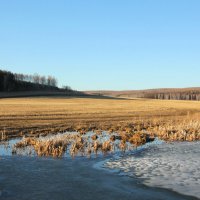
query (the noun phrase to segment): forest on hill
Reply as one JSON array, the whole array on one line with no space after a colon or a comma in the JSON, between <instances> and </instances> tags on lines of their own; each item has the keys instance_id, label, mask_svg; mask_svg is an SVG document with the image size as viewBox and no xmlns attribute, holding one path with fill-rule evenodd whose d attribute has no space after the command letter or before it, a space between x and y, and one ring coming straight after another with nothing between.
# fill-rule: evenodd
<instances>
[{"instance_id":1,"label":"forest on hill","mask_svg":"<svg viewBox=\"0 0 200 200\"><path fill-rule=\"evenodd\" d=\"M57 81L55 77L51 76L42 76L38 74L30 75L23 74L17 73L13 73L9 71L1 70L0 71L0 92L8 92L27 91L57 91L61 90L57 85ZM65 87L65 89L71 90L70 87Z\"/></svg>"}]
</instances>

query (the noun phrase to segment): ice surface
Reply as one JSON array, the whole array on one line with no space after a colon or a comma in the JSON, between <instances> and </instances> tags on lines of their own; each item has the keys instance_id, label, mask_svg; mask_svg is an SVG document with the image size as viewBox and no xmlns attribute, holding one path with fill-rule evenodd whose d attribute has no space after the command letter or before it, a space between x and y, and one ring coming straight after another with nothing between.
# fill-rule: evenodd
<instances>
[{"instance_id":1,"label":"ice surface","mask_svg":"<svg viewBox=\"0 0 200 200\"><path fill-rule=\"evenodd\" d=\"M158 145L151 145L143 151L140 151L136 154L130 155L116 159L112 159L106 162L105 166L116 171L117 168L122 172L130 176L134 177L138 177L145 184L149 186L171 189L177 192L188 195L195 196L200 198L200 142L177 142L173 143L166 143Z\"/></svg>"}]
</instances>

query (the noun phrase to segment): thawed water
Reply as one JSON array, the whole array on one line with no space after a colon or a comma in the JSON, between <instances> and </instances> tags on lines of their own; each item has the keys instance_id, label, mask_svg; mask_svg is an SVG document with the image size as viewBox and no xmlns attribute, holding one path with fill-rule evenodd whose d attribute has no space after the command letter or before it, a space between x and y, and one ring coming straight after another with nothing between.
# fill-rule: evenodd
<instances>
[{"instance_id":1,"label":"thawed water","mask_svg":"<svg viewBox=\"0 0 200 200\"><path fill-rule=\"evenodd\" d=\"M190 195L195 197L200 198L200 142L175 142L173 143L164 143L160 145L155 144L151 145L143 151L126 156L112 159L106 162L103 166L110 169L119 170L127 175L138 179L148 186L171 189L182 194Z\"/></svg>"},{"instance_id":2,"label":"thawed water","mask_svg":"<svg viewBox=\"0 0 200 200\"><path fill-rule=\"evenodd\" d=\"M119 151L116 147L115 151L105 156L99 156L95 159L86 159L79 156L75 159L69 159L66 152L63 159L37 158L30 147L23 149L18 154L26 156L12 156L12 147L15 143L20 141L20 139L15 139L7 142L0 142L0 199L4 199L8 200L15 199L62 199L68 197L71 199L114 199L118 198L122 199L142 199L146 200L151 199L177 200L190 199L194 199L193 197L189 197L182 195L183 194L200 198L200 142L182 142L166 143L157 139L154 142L146 144L137 148L134 148L128 145L126 153ZM105 142L110 136L104 131L98 139L99 142ZM66 135L59 134L56 136L49 136L45 138L38 138L41 140L51 139L51 137L59 138ZM92 141L91 138L92 132L85 134L84 138ZM116 140L113 144L117 147L120 142ZM117 173L109 173L107 170L102 170L102 167L106 169ZM180 193L178 195L170 190ZM30 184L28 184L27 180L31 180ZM144 188L143 184L149 186Z\"/></svg>"},{"instance_id":3,"label":"thawed water","mask_svg":"<svg viewBox=\"0 0 200 200\"><path fill-rule=\"evenodd\" d=\"M20 141L20 139L12 139L8 141L1 141L0 144L0 156L11 156L12 154L12 149L13 145Z\"/></svg>"}]
</instances>

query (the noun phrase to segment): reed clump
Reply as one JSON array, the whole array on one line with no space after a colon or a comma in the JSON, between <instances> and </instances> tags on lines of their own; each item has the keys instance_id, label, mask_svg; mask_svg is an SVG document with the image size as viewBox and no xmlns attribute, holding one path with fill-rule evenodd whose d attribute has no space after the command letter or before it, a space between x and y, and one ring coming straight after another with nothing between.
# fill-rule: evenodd
<instances>
[{"instance_id":1,"label":"reed clump","mask_svg":"<svg viewBox=\"0 0 200 200\"><path fill-rule=\"evenodd\" d=\"M68 142L69 141L67 137L63 138L63 137L52 138L54 137L49 138L45 138L24 138L19 142L15 144L13 148L13 152L18 152L15 150L25 148L29 146L32 146L34 150L35 153L39 156L44 156L49 157L47 156L56 157L62 157L62 156L65 152L67 148Z\"/></svg>"},{"instance_id":2,"label":"reed clump","mask_svg":"<svg viewBox=\"0 0 200 200\"><path fill-rule=\"evenodd\" d=\"M148 136L142 133L136 133L134 134L133 135L129 140L129 142L135 146L139 146L145 144L146 142L146 137Z\"/></svg>"},{"instance_id":3,"label":"reed clump","mask_svg":"<svg viewBox=\"0 0 200 200\"><path fill-rule=\"evenodd\" d=\"M40 142L42 141L37 141L35 145L33 145L35 151L38 156L43 156L50 157L48 156L57 157L63 157L61 156L65 153L67 146L67 141L59 140L48 140L50 141Z\"/></svg>"}]
</instances>

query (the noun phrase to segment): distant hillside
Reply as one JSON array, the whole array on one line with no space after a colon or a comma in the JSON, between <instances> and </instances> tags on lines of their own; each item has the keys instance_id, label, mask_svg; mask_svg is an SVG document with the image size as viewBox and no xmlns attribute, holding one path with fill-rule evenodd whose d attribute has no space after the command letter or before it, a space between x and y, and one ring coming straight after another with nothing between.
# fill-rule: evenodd
<instances>
[{"instance_id":1,"label":"distant hillside","mask_svg":"<svg viewBox=\"0 0 200 200\"><path fill-rule=\"evenodd\" d=\"M117 91L86 91L84 92L91 95L107 96L120 97L139 98L145 98L158 99L177 100L200 100L200 87L195 87L197 88L171 88L155 89L141 90L137 90Z\"/></svg>"}]
</instances>

